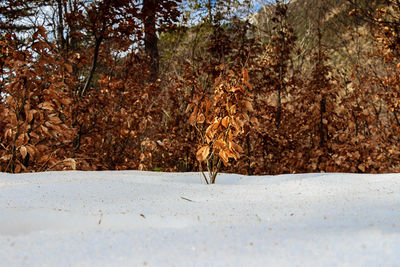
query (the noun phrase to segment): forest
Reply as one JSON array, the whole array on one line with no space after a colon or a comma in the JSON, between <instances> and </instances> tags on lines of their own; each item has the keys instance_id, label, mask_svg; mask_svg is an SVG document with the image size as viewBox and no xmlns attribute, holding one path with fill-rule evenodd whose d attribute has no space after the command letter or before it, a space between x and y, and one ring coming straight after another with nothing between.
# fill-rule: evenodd
<instances>
[{"instance_id":1,"label":"forest","mask_svg":"<svg viewBox=\"0 0 400 267\"><path fill-rule=\"evenodd\" d=\"M171 172L208 171L211 184L219 171L253 175L315 172L383 173L400 171L400 0L294 0L288 1L212 0L4 0L0 4L0 171L13 173L64 170L141 170Z\"/></svg>"}]
</instances>

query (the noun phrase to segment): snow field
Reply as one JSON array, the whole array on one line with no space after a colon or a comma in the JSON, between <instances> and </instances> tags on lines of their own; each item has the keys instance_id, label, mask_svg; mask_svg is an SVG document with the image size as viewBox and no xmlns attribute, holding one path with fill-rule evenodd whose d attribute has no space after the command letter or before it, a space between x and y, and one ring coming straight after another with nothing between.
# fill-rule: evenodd
<instances>
[{"instance_id":1,"label":"snow field","mask_svg":"<svg viewBox=\"0 0 400 267\"><path fill-rule=\"evenodd\" d=\"M400 174L375 175L343 174L307 174L251 177L231 174L219 174L216 185L205 185L199 173L161 173L132 171L108 172L55 172L13 175L0 173L0 266L311 266L398 266L400 259Z\"/></svg>"}]
</instances>

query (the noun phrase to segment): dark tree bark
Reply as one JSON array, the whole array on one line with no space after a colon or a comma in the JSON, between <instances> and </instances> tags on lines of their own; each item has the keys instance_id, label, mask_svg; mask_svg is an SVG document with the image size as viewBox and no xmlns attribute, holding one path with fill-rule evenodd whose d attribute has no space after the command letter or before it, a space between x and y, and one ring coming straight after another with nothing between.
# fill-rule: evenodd
<instances>
[{"instance_id":1,"label":"dark tree bark","mask_svg":"<svg viewBox=\"0 0 400 267\"><path fill-rule=\"evenodd\" d=\"M84 87L80 93L81 96L83 96L90 86L97 66L98 57L101 44L103 40L103 35L99 36L101 37L96 37L95 40L95 46L93 54L92 62L90 70L89 75L85 83Z\"/></svg>"},{"instance_id":2,"label":"dark tree bark","mask_svg":"<svg viewBox=\"0 0 400 267\"><path fill-rule=\"evenodd\" d=\"M158 40L156 26L156 13L158 1L156 0L143 0L143 4L142 13L144 25L144 34L145 32L144 40L145 50L146 54L150 61L150 69L151 75L149 80L154 81L158 78L159 70L159 61Z\"/></svg>"}]
</instances>

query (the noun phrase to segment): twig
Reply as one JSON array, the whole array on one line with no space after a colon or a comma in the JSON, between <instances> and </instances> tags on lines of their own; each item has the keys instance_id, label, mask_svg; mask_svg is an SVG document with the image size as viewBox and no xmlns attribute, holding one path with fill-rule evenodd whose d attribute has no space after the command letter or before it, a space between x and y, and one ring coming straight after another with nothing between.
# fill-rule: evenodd
<instances>
[{"instance_id":1,"label":"twig","mask_svg":"<svg viewBox=\"0 0 400 267\"><path fill-rule=\"evenodd\" d=\"M50 169L48 168L45 170L44 168L46 165L50 160L53 155L57 153L56 152L59 150L57 148L56 150L49 154L48 158L47 158L46 162L44 162L39 170L39 171L43 171L43 170L47 171Z\"/></svg>"},{"instance_id":2,"label":"twig","mask_svg":"<svg viewBox=\"0 0 400 267\"><path fill-rule=\"evenodd\" d=\"M181 198L190 202L194 202L194 201L184 197L181 197Z\"/></svg>"},{"instance_id":3,"label":"twig","mask_svg":"<svg viewBox=\"0 0 400 267\"><path fill-rule=\"evenodd\" d=\"M206 183L207 184L209 184L208 180L204 173L202 169L202 164L200 161L199 166L200 170L203 176Z\"/></svg>"},{"instance_id":4,"label":"twig","mask_svg":"<svg viewBox=\"0 0 400 267\"><path fill-rule=\"evenodd\" d=\"M204 173L205 172L201 172L203 176L206 183L207 184L209 184L208 180Z\"/></svg>"},{"instance_id":5,"label":"twig","mask_svg":"<svg viewBox=\"0 0 400 267\"><path fill-rule=\"evenodd\" d=\"M102 221L103 215L103 213L101 213L100 218L98 224L100 225Z\"/></svg>"}]
</instances>

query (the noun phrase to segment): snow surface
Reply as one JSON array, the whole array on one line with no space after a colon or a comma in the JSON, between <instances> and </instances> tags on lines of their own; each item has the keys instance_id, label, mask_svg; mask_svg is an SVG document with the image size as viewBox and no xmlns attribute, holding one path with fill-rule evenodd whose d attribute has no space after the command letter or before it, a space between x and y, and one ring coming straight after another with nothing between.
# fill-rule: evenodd
<instances>
[{"instance_id":1,"label":"snow surface","mask_svg":"<svg viewBox=\"0 0 400 267\"><path fill-rule=\"evenodd\" d=\"M130 171L108 172L55 172L13 175L0 173L0 266L336 266L400 266L400 174L371 175L343 174L311 174L249 177L241 175L219 174L216 185L205 185L199 173L165 173Z\"/></svg>"}]
</instances>

